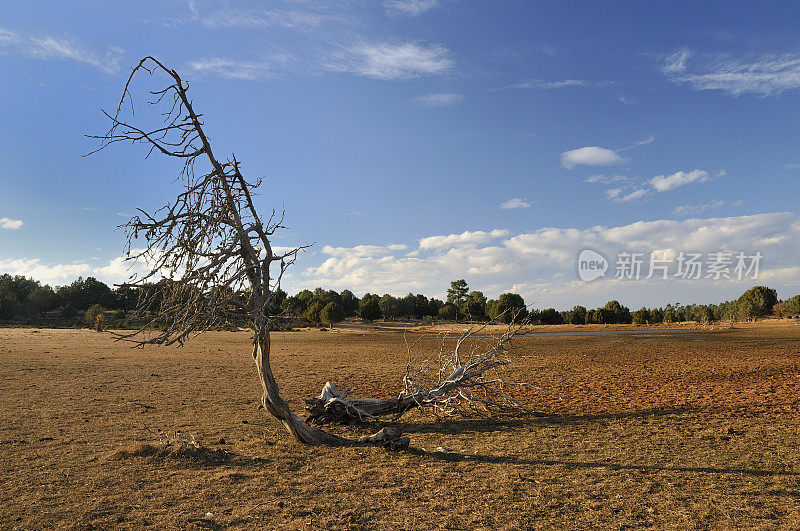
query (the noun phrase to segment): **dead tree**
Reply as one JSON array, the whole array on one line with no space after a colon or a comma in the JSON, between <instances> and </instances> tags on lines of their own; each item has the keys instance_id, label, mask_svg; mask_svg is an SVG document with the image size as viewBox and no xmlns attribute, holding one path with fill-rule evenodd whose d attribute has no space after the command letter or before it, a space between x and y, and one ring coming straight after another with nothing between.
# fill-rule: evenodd
<instances>
[{"instance_id":1,"label":"dead tree","mask_svg":"<svg viewBox=\"0 0 800 531\"><path fill-rule=\"evenodd\" d=\"M513 365L511 342L523 328L518 324L510 324L500 336L486 334L486 326L466 330L456 338L443 337L437 354L416 358L414 345L407 346L408 360L403 381L403 388L397 396L380 399L370 398L352 398L340 392L335 384L327 382L319 396L306 402L307 420L316 424L337 423L346 424L380 420L396 420L412 409L430 409L440 416L447 416L456 413L489 413L497 411L530 412L519 396L520 388L545 392L541 388L526 382L515 382L505 379L505 373ZM448 339L456 343L451 350L447 346Z\"/></svg>"},{"instance_id":2,"label":"dead tree","mask_svg":"<svg viewBox=\"0 0 800 531\"><path fill-rule=\"evenodd\" d=\"M302 246L285 253L275 253L270 238L283 227L283 213L273 213L263 222L253 202L253 194L262 182L246 180L234 154L224 162L216 156L203 127L202 115L196 112L188 95L189 85L179 74L152 57L145 57L132 69L114 113L103 112L112 121L108 133L91 137L100 140L98 151L122 141L145 145L148 156L154 152L183 162L178 179L184 187L174 200L152 213L141 210L125 224L127 259L143 261L147 266L146 274L134 276L123 286L138 289L140 295L136 313L150 320L142 329L118 335L118 339L144 344L168 345L181 343L204 331L224 326L232 316L247 317L253 332L253 355L263 389L262 406L299 441L308 444L339 445L382 444L391 448L404 448L409 442L397 429L385 428L374 435L352 441L312 426L295 414L281 396L270 366L270 325L268 309L286 268L294 262ZM498 339L493 348L462 363L460 349L466 338L460 340L453 356L439 367L438 378L428 379L425 367L407 371L401 396L384 400L351 399L339 394L334 385L327 385L321 399L323 412L342 406L351 416L369 419L396 417L412 408L431 405L444 411L452 408L459 398L486 406L509 400L501 380L486 377L507 364L500 358L513 332ZM144 74L165 76L167 85L150 92L148 103L160 111L160 120L148 128L134 122L133 83ZM135 246L140 237L145 242L142 248Z\"/></svg>"}]
</instances>

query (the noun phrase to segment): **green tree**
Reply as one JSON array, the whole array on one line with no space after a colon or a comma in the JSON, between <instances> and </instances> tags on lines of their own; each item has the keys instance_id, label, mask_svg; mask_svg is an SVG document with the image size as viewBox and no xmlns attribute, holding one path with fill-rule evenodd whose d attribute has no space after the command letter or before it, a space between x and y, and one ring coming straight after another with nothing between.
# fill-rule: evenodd
<instances>
[{"instance_id":1,"label":"green tree","mask_svg":"<svg viewBox=\"0 0 800 531\"><path fill-rule=\"evenodd\" d=\"M447 291L447 302L459 308L460 308L467 299L469 290L467 283L464 279L459 279L451 282L450 287Z\"/></svg>"},{"instance_id":2,"label":"green tree","mask_svg":"<svg viewBox=\"0 0 800 531\"><path fill-rule=\"evenodd\" d=\"M755 286L742 294L736 302L737 312L740 318L751 319L764 316L771 313L777 300L777 293L774 289L763 286Z\"/></svg>"},{"instance_id":3,"label":"green tree","mask_svg":"<svg viewBox=\"0 0 800 531\"><path fill-rule=\"evenodd\" d=\"M796 295L786 301L787 305L787 314L794 316L800 315L800 295Z\"/></svg>"},{"instance_id":4,"label":"green tree","mask_svg":"<svg viewBox=\"0 0 800 531\"><path fill-rule=\"evenodd\" d=\"M486 307L487 299L481 291L471 291L468 296L462 307L462 312L472 319L484 319L486 316Z\"/></svg>"},{"instance_id":5,"label":"green tree","mask_svg":"<svg viewBox=\"0 0 800 531\"><path fill-rule=\"evenodd\" d=\"M611 300L600 310L603 317L603 324L631 323L632 321L630 310L626 307L622 305L616 300Z\"/></svg>"},{"instance_id":6,"label":"green tree","mask_svg":"<svg viewBox=\"0 0 800 531\"><path fill-rule=\"evenodd\" d=\"M541 311L539 315L539 319L542 324L548 325L563 324L564 320L561 314L553 308L548 308Z\"/></svg>"},{"instance_id":7,"label":"green tree","mask_svg":"<svg viewBox=\"0 0 800 531\"><path fill-rule=\"evenodd\" d=\"M573 308L570 313L570 324L585 324L586 320L587 308L578 305Z\"/></svg>"},{"instance_id":8,"label":"green tree","mask_svg":"<svg viewBox=\"0 0 800 531\"><path fill-rule=\"evenodd\" d=\"M329 324L332 329L333 324L342 321L344 317L344 311L341 304L337 302L330 302L320 311L320 319L321 321Z\"/></svg>"},{"instance_id":9,"label":"green tree","mask_svg":"<svg viewBox=\"0 0 800 531\"><path fill-rule=\"evenodd\" d=\"M513 320L519 321L527 317L528 313L525 307L524 299L519 294L511 293L502 293L489 309L489 317L494 320L504 323L509 323Z\"/></svg>"},{"instance_id":10,"label":"green tree","mask_svg":"<svg viewBox=\"0 0 800 531\"><path fill-rule=\"evenodd\" d=\"M340 293L342 307L344 312L345 317L350 317L356 315L359 309L359 300L350 290L346 289Z\"/></svg>"},{"instance_id":11,"label":"green tree","mask_svg":"<svg viewBox=\"0 0 800 531\"><path fill-rule=\"evenodd\" d=\"M454 304L447 302L439 309L438 316L445 320L456 320L458 315L458 308Z\"/></svg>"},{"instance_id":12,"label":"green tree","mask_svg":"<svg viewBox=\"0 0 800 531\"><path fill-rule=\"evenodd\" d=\"M379 301L380 297L366 293L361 299L359 303L359 314L361 318L367 321L372 321L381 317L381 311Z\"/></svg>"},{"instance_id":13,"label":"green tree","mask_svg":"<svg viewBox=\"0 0 800 531\"><path fill-rule=\"evenodd\" d=\"M428 299L428 306L427 315L434 316L438 316L440 309L444 306L444 302L440 300L435 298Z\"/></svg>"},{"instance_id":14,"label":"green tree","mask_svg":"<svg viewBox=\"0 0 800 531\"><path fill-rule=\"evenodd\" d=\"M58 304L58 297L54 291L48 284L44 286L38 287L32 291L28 297L28 305L31 312L40 316L49 311L57 309Z\"/></svg>"},{"instance_id":15,"label":"green tree","mask_svg":"<svg viewBox=\"0 0 800 531\"><path fill-rule=\"evenodd\" d=\"M321 320L320 315L323 308L324 308L321 302L317 301L313 301L306 310L304 314L305 319L313 323L319 323Z\"/></svg>"},{"instance_id":16,"label":"green tree","mask_svg":"<svg viewBox=\"0 0 800 531\"><path fill-rule=\"evenodd\" d=\"M384 294L379 301L379 305L381 313L385 319L393 319L399 317L401 309L400 300L389 294Z\"/></svg>"},{"instance_id":17,"label":"green tree","mask_svg":"<svg viewBox=\"0 0 800 531\"><path fill-rule=\"evenodd\" d=\"M643 307L633 312L632 316L632 320L633 324L640 324L638 325L647 324L650 322L650 312L647 308Z\"/></svg>"}]
</instances>

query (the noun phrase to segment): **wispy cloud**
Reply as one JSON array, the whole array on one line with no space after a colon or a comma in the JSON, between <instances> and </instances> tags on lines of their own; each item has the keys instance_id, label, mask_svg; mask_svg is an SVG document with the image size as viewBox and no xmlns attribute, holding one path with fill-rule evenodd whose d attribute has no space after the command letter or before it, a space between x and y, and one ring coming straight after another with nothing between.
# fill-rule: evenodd
<instances>
[{"instance_id":1,"label":"wispy cloud","mask_svg":"<svg viewBox=\"0 0 800 531\"><path fill-rule=\"evenodd\" d=\"M614 175L608 176L600 174L596 175L592 175L585 179L584 182L589 183L598 183L609 184L614 183L627 182L628 178L624 176L620 175Z\"/></svg>"},{"instance_id":2,"label":"wispy cloud","mask_svg":"<svg viewBox=\"0 0 800 531\"><path fill-rule=\"evenodd\" d=\"M707 55L696 58L689 49L682 49L667 57L662 66L662 70L668 79L678 84L686 84L697 90L720 90L734 96L739 96L746 93L754 93L764 97L781 93L785 91L800 88L800 52L762 55L752 59L732 59L727 55Z\"/></svg>"},{"instance_id":3,"label":"wispy cloud","mask_svg":"<svg viewBox=\"0 0 800 531\"><path fill-rule=\"evenodd\" d=\"M520 209L529 208L532 204L525 198L511 198L500 205L500 209Z\"/></svg>"},{"instance_id":4,"label":"wispy cloud","mask_svg":"<svg viewBox=\"0 0 800 531\"><path fill-rule=\"evenodd\" d=\"M113 46L107 48L106 52L99 52L88 48L71 39L48 36L37 36L14 32L4 28L0 28L0 48L25 57L38 60L65 60L85 64L107 73L114 73L118 71L123 52L121 48Z\"/></svg>"},{"instance_id":5,"label":"wispy cloud","mask_svg":"<svg viewBox=\"0 0 800 531\"><path fill-rule=\"evenodd\" d=\"M714 200L709 203L698 205L681 205L674 208L673 213L680 216L699 215L709 210L718 209L724 205L724 201L720 200Z\"/></svg>"},{"instance_id":6,"label":"wispy cloud","mask_svg":"<svg viewBox=\"0 0 800 531\"><path fill-rule=\"evenodd\" d=\"M195 60L188 63L188 69L193 72L203 75L208 75L230 79L243 80L255 80L273 77L277 76L271 64L266 62L252 62L226 58L217 57L215 58L207 58Z\"/></svg>"},{"instance_id":7,"label":"wispy cloud","mask_svg":"<svg viewBox=\"0 0 800 531\"><path fill-rule=\"evenodd\" d=\"M386 10L390 15L396 15L417 16L439 6L440 4L438 0L387 0L382 4Z\"/></svg>"},{"instance_id":8,"label":"wispy cloud","mask_svg":"<svg viewBox=\"0 0 800 531\"><path fill-rule=\"evenodd\" d=\"M648 190L644 188L638 188L628 193L624 193L625 188L614 188L606 190L607 197L613 201L618 202L630 202L644 197L648 194Z\"/></svg>"},{"instance_id":9,"label":"wispy cloud","mask_svg":"<svg viewBox=\"0 0 800 531\"><path fill-rule=\"evenodd\" d=\"M443 74L449 71L454 64L447 49L438 44L426 45L414 42L399 44L361 42L350 46L344 47L340 53L329 62L328 67L331 71L346 72L371 78L383 80L409 79L425 75Z\"/></svg>"},{"instance_id":10,"label":"wispy cloud","mask_svg":"<svg viewBox=\"0 0 800 531\"><path fill-rule=\"evenodd\" d=\"M615 202L631 202L648 196L652 194L670 191L694 182L705 182L712 179L712 175L705 170L696 169L689 172L680 171L667 175L659 175L643 181L636 182L623 176L616 175L609 177L598 175L591 176L583 181L589 183L615 184L618 185L605 190L606 198ZM704 209L697 207L682 206L675 209L676 214L689 212L694 208L698 214L709 208L716 208L715 203L711 203L709 207ZM719 170L713 177L720 177L727 173L723 170Z\"/></svg>"},{"instance_id":11,"label":"wispy cloud","mask_svg":"<svg viewBox=\"0 0 800 531\"><path fill-rule=\"evenodd\" d=\"M253 28L274 27L298 30L306 28L318 28L326 22L338 20L338 18L328 14L304 11L289 10L254 9L250 10L225 8L211 12L201 18L203 25L210 28Z\"/></svg>"},{"instance_id":12,"label":"wispy cloud","mask_svg":"<svg viewBox=\"0 0 800 531\"><path fill-rule=\"evenodd\" d=\"M537 79L495 88L490 90L520 90L524 89L539 90L555 90L573 87L604 86L613 85L614 83L610 81L592 82L580 79L570 79L551 81Z\"/></svg>"},{"instance_id":13,"label":"wispy cloud","mask_svg":"<svg viewBox=\"0 0 800 531\"><path fill-rule=\"evenodd\" d=\"M687 49L680 49L667 57L664 61L662 68L663 72L668 75L678 74L686 70L686 64L692 53Z\"/></svg>"},{"instance_id":14,"label":"wispy cloud","mask_svg":"<svg viewBox=\"0 0 800 531\"><path fill-rule=\"evenodd\" d=\"M0 220L0 229L12 230L16 230L22 227L23 224L22 220L16 220L5 217L1 217Z\"/></svg>"},{"instance_id":15,"label":"wispy cloud","mask_svg":"<svg viewBox=\"0 0 800 531\"><path fill-rule=\"evenodd\" d=\"M417 97L412 101L418 106L426 108L439 107L448 107L453 106L463 101L463 95L452 93L435 93Z\"/></svg>"},{"instance_id":16,"label":"wispy cloud","mask_svg":"<svg viewBox=\"0 0 800 531\"><path fill-rule=\"evenodd\" d=\"M615 150L618 152L629 150L641 146L650 144L654 142L656 137L655 134L650 134L646 137L628 146Z\"/></svg>"},{"instance_id":17,"label":"wispy cloud","mask_svg":"<svg viewBox=\"0 0 800 531\"><path fill-rule=\"evenodd\" d=\"M618 155L616 151L602 147L592 146L588 146L563 152L561 155L561 166L570 170L579 165L590 166L608 166L622 164L626 160Z\"/></svg>"},{"instance_id":18,"label":"wispy cloud","mask_svg":"<svg viewBox=\"0 0 800 531\"><path fill-rule=\"evenodd\" d=\"M794 169L800 169L800 163L795 163L793 164L785 164L785 169L789 170Z\"/></svg>"}]
</instances>

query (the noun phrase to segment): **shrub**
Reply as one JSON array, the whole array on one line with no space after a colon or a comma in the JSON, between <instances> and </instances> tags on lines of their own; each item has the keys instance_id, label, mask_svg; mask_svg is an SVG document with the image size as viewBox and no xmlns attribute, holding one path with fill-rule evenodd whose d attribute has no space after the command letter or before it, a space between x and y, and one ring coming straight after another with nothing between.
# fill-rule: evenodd
<instances>
[{"instance_id":1,"label":"shrub","mask_svg":"<svg viewBox=\"0 0 800 531\"><path fill-rule=\"evenodd\" d=\"M90 326L94 326L95 330L101 331L104 318L103 314L106 310L102 305L98 304L93 304L86 312L85 317L87 322Z\"/></svg>"}]
</instances>

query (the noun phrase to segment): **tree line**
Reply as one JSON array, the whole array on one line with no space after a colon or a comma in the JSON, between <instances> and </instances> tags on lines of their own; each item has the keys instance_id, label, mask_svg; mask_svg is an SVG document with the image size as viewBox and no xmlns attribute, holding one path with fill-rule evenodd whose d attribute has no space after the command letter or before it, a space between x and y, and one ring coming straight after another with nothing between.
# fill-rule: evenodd
<instances>
[{"instance_id":1,"label":"tree line","mask_svg":"<svg viewBox=\"0 0 800 531\"><path fill-rule=\"evenodd\" d=\"M529 309L521 294L503 293L495 299L488 299L481 291L471 290L464 278L451 282L444 300L411 293L403 297L366 293L361 299L348 289L338 292L320 288L303 290L291 296L282 290L276 292L269 309L271 316L281 315L316 323L332 324L350 318L398 320L493 321L504 323L526 319L533 324L649 324L692 321L705 322L752 319L773 314L779 317L792 317L800 315L800 294L781 302L775 290L764 286L756 286L743 293L738 299L715 304L668 304L662 307L644 308L633 311L615 300L593 310L578 305L567 311L558 311L554 308ZM79 278L70 284L54 288L29 278L4 274L0 278L0 321L72 319L84 316L93 324L98 312L115 311L119 319L135 308L139 299L139 290L126 287L112 288L93 277Z\"/></svg>"}]
</instances>

